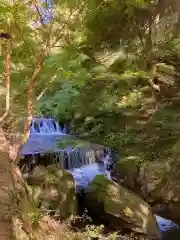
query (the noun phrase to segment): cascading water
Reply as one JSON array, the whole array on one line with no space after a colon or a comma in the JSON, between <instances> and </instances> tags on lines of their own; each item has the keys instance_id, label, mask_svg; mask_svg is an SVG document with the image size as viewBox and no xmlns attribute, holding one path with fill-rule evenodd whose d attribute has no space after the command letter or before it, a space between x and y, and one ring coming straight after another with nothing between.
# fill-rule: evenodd
<instances>
[{"instance_id":1,"label":"cascading water","mask_svg":"<svg viewBox=\"0 0 180 240\"><path fill-rule=\"evenodd\" d=\"M34 156L38 154L44 154L48 152L49 164L55 164L59 167L62 167L70 170L81 167L85 165L90 165L102 159L107 155L110 155L111 152L109 148L98 145L92 144L90 146L76 147L70 146L70 144L64 149L63 149L57 145L62 141L60 140L65 140L65 137L72 138L74 139L74 136L67 135L67 130L65 126L60 126L56 120L49 118L33 118L32 120L30 132L31 132L28 142L23 146L21 151L21 155L25 156L29 155Z\"/></svg>"},{"instance_id":2,"label":"cascading water","mask_svg":"<svg viewBox=\"0 0 180 240\"><path fill-rule=\"evenodd\" d=\"M54 120L49 118L48 119L44 118L38 118L40 119L34 118L32 119L31 128L31 134L37 134L35 133L43 134L45 133L50 134L66 134L66 130L65 127L63 127L61 128L57 121Z\"/></svg>"}]
</instances>

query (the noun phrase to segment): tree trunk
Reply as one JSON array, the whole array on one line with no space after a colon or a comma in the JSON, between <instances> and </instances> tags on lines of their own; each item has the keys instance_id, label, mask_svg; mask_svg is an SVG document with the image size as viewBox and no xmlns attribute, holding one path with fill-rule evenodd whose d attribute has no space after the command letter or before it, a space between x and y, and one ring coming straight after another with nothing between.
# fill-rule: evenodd
<instances>
[{"instance_id":1,"label":"tree trunk","mask_svg":"<svg viewBox=\"0 0 180 240\"><path fill-rule=\"evenodd\" d=\"M33 116L34 109L34 105L33 103L35 99L33 99L33 92L36 80L43 66L45 59L46 56L43 52L40 56L35 68L34 72L30 80L29 81L28 91L27 98L27 109L28 109L26 122L25 124L24 135L22 140L22 144L26 143L27 139L28 140L30 133L30 129L31 123Z\"/></svg>"},{"instance_id":2,"label":"tree trunk","mask_svg":"<svg viewBox=\"0 0 180 240\"><path fill-rule=\"evenodd\" d=\"M2 128L0 128L0 155L1 163L0 161L1 171L0 177L1 187L1 197L0 206L1 210L0 215L0 224L3 225L4 229L1 229L0 238L0 240L2 236L2 232L4 234L4 231L6 231L7 235L6 239L11 239L11 238L8 234L11 230L12 225L10 221L4 220L4 216L8 215L7 214L7 210L6 205L7 205L11 214L10 216L11 218L17 215L22 221L23 227L28 233L28 237L31 233L31 229L30 220L28 215L23 215L23 212L21 212L22 206L23 204L28 203L29 203L28 196L26 190L25 183L19 168L16 163L16 158L11 158L10 155L10 148L9 142L5 139L5 134ZM7 189L7 191L3 191L3 189ZM5 239L5 235L4 235L3 235L3 239Z\"/></svg>"},{"instance_id":3,"label":"tree trunk","mask_svg":"<svg viewBox=\"0 0 180 240\"><path fill-rule=\"evenodd\" d=\"M5 72L4 76L5 76L6 94L6 106L4 114L0 117L0 123L1 123L5 120L8 115L10 108L10 87L11 83L10 85L11 79L11 41L9 40L8 39L6 45L6 49L5 66Z\"/></svg>"}]
</instances>

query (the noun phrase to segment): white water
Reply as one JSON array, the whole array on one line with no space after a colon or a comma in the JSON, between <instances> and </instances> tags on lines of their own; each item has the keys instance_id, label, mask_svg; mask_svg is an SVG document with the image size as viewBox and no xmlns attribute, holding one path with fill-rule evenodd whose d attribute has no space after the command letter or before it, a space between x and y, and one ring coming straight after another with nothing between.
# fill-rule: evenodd
<instances>
[{"instance_id":1,"label":"white water","mask_svg":"<svg viewBox=\"0 0 180 240\"><path fill-rule=\"evenodd\" d=\"M65 128L61 128L57 121L53 120L55 119L47 118L34 118L32 119L31 130L31 134L61 134L59 135L64 134L62 135L66 134L66 130Z\"/></svg>"},{"instance_id":2,"label":"white water","mask_svg":"<svg viewBox=\"0 0 180 240\"><path fill-rule=\"evenodd\" d=\"M96 175L101 174L106 175L107 173L107 171L103 168L105 167L100 167L99 164L95 163L88 165L86 165L80 168L76 168L76 169L70 171L72 174L75 180L77 189L87 189L89 185L95 177Z\"/></svg>"},{"instance_id":3,"label":"white water","mask_svg":"<svg viewBox=\"0 0 180 240\"><path fill-rule=\"evenodd\" d=\"M100 175L105 175L110 178L110 173L111 172L107 171L107 166L109 157L107 156L106 157L103 161L104 161L104 164L93 163L91 164L85 165L80 168L76 168L70 171L72 174L75 180L76 184L77 190L82 189L87 190L89 185L95 177L97 175L102 174Z\"/></svg>"}]
</instances>

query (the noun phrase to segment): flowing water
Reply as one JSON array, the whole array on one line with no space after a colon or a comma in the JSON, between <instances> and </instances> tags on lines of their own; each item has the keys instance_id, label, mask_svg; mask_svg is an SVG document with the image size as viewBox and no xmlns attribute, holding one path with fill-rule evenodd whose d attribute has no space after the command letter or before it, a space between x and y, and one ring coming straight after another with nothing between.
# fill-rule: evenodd
<instances>
[{"instance_id":1,"label":"flowing water","mask_svg":"<svg viewBox=\"0 0 180 240\"><path fill-rule=\"evenodd\" d=\"M35 155L38 153L42 154L50 149L53 150L52 154L53 158L52 158L59 167L64 167L70 171L75 179L77 191L81 191L83 188L85 191L89 191L88 187L89 185L97 174L101 174L105 175L110 178L110 171L106 169L108 169L109 164L112 164L111 159L111 153L110 149L103 146L96 145L92 145L81 147L75 147L75 148L70 145L63 151L61 147L57 148L57 142L62 140L69 135L67 134L67 130L64 126L60 126L56 121L50 118L46 119L44 118L32 119L31 130L31 134L28 143L22 148L21 155ZM169 220L163 218L159 216L155 216L160 229L165 235L164 239L173 240L180 239L180 231L177 225L173 222ZM103 164L97 163L97 159L102 160Z\"/></svg>"}]
</instances>

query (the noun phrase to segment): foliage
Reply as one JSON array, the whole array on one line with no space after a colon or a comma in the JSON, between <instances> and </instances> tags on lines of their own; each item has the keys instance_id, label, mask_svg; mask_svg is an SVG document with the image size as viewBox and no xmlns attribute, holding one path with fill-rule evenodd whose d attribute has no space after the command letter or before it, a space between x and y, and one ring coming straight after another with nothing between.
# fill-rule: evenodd
<instances>
[{"instance_id":1,"label":"foliage","mask_svg":"<svg viewBox=\"0 0 180 240\"><path fill-rule=\"evenodd\" d=\"M11 100L12 104L11 110L14 116L26 116L27 110L27 93L30 81L36 68L40 55L46 53L40 71L33 86L33 101L38 115L52 116L64 122L70 121L72 131L99 142L121 150L126 154L130 151L136 151L146 159L153 159L162 154L157 146L162 143L169 148L169 152L162 150L164 156L169 156L171 152L171 146L178 137L178 127L177 121L179 114L176 105L178 100L179 84L179 33L179 20L178 1L167 2L143 0L139 1L99 1L95 0L91 1L55 1L50 19L44 19L45 4L38 1L27 1L27 5L23 1L19 0L13 4L9 1L2 1L0 15L2 29L11 33L12 37L12 60L13 64L12 75L12 96ZM0 68L2 73L4 67L4 51L0 59ZM170 130L174 133L169 137ZM3 73L1 77L3 84ZM172 124L166 122L171 120Z\"/></svg>"}]
</instances>

